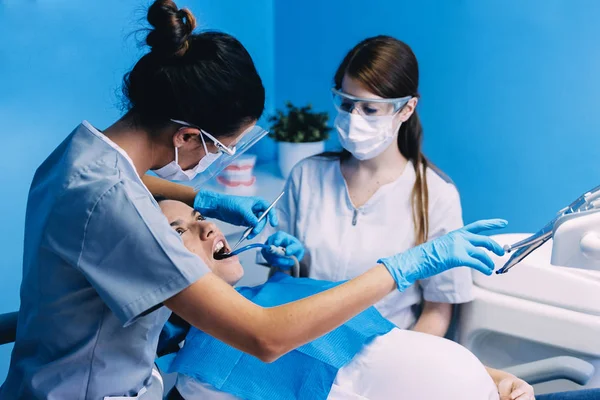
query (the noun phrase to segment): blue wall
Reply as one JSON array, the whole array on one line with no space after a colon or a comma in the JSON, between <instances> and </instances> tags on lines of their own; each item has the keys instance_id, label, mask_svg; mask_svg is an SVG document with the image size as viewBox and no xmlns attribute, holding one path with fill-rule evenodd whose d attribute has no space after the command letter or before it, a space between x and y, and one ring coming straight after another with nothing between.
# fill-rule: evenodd
<instances>
[{"instance_id":1,"label":"blue wall","mask_svg":"<svg viewBox=\"0 0 600 400\"><path fill-rule=\"evenodd\" d=\"M396 0L360 1L197 0L178 3L193 9L202 27L222 30L236 35L250 50L267 88L267 114L288 99L300 104L308 102L334 116L329 93L333 73L346 52L362 38L382 33L397 36L412 46L421 64L421 100L419 108L426 131L425 151L431 159L453 177L461 191L466 221L495 215L510 219L512 231L534 231L579 193L600 183L600 173L597 163L600 144L600 116L596 94L600 92L600 50L598 46L600 3L593 0L542 0L438 1L400 2ZM122 76L140 53L134 36L127 36L138 26L130 24L143 18L145 2L110 0L87 2L68 0L0 1L0 142L4 153L0 160L2 179L0 248L2 252L0 288L0 313L17 309L21 267L23 227L27 190L36 167L79 121L86 119L103 128L119 116L117 91ZM5 376L10 346L0 347L0 382ZM257 150L263 158L272 158L273 144L266 140Z\"/></svg>"},{"instance_id":2,"label":"blue wall","mask_svg":"<svg viewBox=\"0 0 600 400\"><path fill-rule=\"evenodd\" d=\"M140 26L135 23L144 17L144 2L113 0L91 1L53 0L0 2L0 142L3 153L0 162L2 194L0 202L2 228L0 232L1 271L0 288L0 313L16 310L19 304L18 293L21 278L23 227L28 188L36 168L82 119L87 119L100 127L106 127L120 116L118 91L122 76L133 64L143 50L138 48L135 36L129 35ZM196 14L201 27L221 30L234 34L244 43L254 58L269 95L274 94L272 0L199 0L195 1L180 1L178 5L190 7ZM5 379L11 346L1 346L0 351L0 383ZM271 107L274 98L268 97L267 107Z\"/></svg>"},{"instance_id":3,"label":"blue wall","mask_svg":"<svg viewBox=\"0 0 600 400\"><path fill-rule=\"evenodd\" d=\"M454 179L461 193L465 220L497 216L509 219L511 231L534 231L551 218L553 214L584 191L600 184L600 114L597 110L600 90L600 23L600 2L592 0L571 1L567 0L413 1L382 0L369 3L355 0L331 1L305 0L301 2L276 2L275 68L277 72L276 97L278 106L288 99L300 104L309 102L334 114L329 92L335 70L348 50L365 37L380 34L392 35L410 44L420 63L420 89L422 98L418 108L425 128L425 151L430 158Z\"/></svg>"}]
</instances>

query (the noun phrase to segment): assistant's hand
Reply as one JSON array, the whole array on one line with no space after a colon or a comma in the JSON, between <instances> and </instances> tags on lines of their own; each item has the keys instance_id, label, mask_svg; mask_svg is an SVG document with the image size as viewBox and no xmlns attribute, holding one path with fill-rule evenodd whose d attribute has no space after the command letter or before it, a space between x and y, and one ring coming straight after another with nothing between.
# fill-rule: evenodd
<instances>
[{"instance_id":1,"label":"assistant's hand","mask_svg":"<svg viewBox=\"0 0 600 400\"><path fill-rule=\"evenodd\" d=\"M396 255L378 260L378 263L382 263L388 270L395 280L400 291L404 290L418 280L430 277L452 268L464 266L475 269L490 276L494 268L494 263L486 252L487 249L500 256L504 254L503 248L496 242L490 238L479 233L489 230L504 228L507 224L506 220L493 219L478 221L440 237Z\"/></svg>"},{"instance_id":2,"label":"assistant's hand","mask_svg":"<svg viewBox=\"0 0 600 400\"><path fill-rule=\"evenodd\" d=\"M270 266L282 269L291 269L294 265L294 261L288 256L294 256L299 261L303 258L305 251L304 247L300 241L295 237L282 231L279 231L269 237L265 243L267 245L281 247L285 248L285 256L279 255L272 252L267 249L262 250L262 255Z\"/></svg>"},{"instance_id":3,"label":"assistant's hand","mask_svg":"<svg viewBox=\"0 0 600 400\"><path fill-rule=\"evenodd\" d=\"M275 208L271 209L265 219L258 223L258 219L270 205L267 201L259 197L249 196L238 196L221 194L209 191L200 190L196 195L194 202L194 208L205 216L218 219L231 224L240 226L255 227L247 239L251 239L263 230L268 220L271 226L275 227L279 224Z\"/></svg>"},{"instance_id":4,"label":"assistant's hand","mask_svg":"<svg viewBox=\"0 0 600 400\"><path fill-rule=\"evenodd\" d=\"M498 384L498 391L500 396L500 400L535 400L533 387L526 382L512 375L501 380Z\"/></svg>"}]
</instances>

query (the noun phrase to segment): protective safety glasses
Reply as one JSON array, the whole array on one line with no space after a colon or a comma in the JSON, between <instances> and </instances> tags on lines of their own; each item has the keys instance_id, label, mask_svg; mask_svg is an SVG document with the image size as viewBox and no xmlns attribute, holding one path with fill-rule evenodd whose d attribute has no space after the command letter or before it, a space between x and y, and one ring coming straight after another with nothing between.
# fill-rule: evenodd
<instances>
[{"instance_id":1,"label":"protective safety glasses","mask_svg":"<svg viewBox=\"0 0 600 400\"><path fill-rule=\"evenodd\" d=\"M214 137L197 126L188 123L184 121L170 119L172 122L197 129L205 136L210 139L222 154L219 158L214 161L206 170L202 172L193 180L193 184L196 190L200 189L200 186L221 172L235 160L243 154L262 138L268 134L268 131L257 125L252 126L242 133L234 145L226 146Z\"/></svg>"},{"instance_id":2,"label":"protective safety glasses","mask_svg":"<svg viewBox=\"0 0 600 400\"><path fill-rule=\"evenodd\" d=\"M342 111L350 113L356 109L358 113L364 116L383 116L396 114L405 106L412 97L413 96L408 96L400 98L386 99L380 99L360 98L342 92L335 88L331 88L334 105L338 111Z\"/></svg>"},{"instance_id":3,"label":"protective safety glasses","mask_svg":"<svg viewBox=\"0 0 600 400\"><path fill-rule=\"evenodd\" d=\"M205 136L213 141L214 146L222 153L229 155L234 155L236 152L236 145L230 147L226 146L213 136L199 127L195 125L180 120L170 119L171 121L181 125L194 128L199 130L203 136ZM203 144L206 152L206 146L204 142L204 138L202 137Z\"/></svg>"}]
</instances>

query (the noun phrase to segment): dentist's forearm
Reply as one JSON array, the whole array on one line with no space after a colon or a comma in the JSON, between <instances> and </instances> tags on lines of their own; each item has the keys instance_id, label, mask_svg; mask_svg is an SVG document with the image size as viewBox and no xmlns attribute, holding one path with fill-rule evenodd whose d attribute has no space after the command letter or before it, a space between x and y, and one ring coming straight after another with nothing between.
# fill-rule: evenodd
<instances>
[{"instance_id":1,"label":"dentist's forearm","mask_svg":"<svg viewBox=\"0 0 600 400\"><path fill-rule=\"evenodd\" d=\"M396 283L384 266L378 265L360 276L334 288L310 297L273 308L260 307L246 299L238 293L230 286L212 273L206 275L181 292L165 302L165 305L195 327L240 350L253 355L266 362L271 362L288 352L329 332L378 301L397 287Z\"/></svg>"},{"instance_id":2,"label":"dentist's forearm","mask_svg":"<svg viewBox=\"0 0 600 400\"><path fill-rule=\"evenodd\" d=\"M193 207L195 198L197 192L192 187L176 183L157 177L146 174L142 178L143 182L154 196L162 196L168 199L181 201Z\"/></svg>"}]
</instances>

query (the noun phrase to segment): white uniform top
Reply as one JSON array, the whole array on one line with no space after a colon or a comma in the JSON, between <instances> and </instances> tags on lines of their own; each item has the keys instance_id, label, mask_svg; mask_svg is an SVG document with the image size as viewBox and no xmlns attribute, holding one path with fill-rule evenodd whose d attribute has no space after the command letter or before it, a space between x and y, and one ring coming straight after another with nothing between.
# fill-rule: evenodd
<instances>
[{"instance_id":1,"label":"white uniform top","mask_svg":"<svg viewBox=\"0 0 600 400\"><path fill-rule=\"evenodd\" d=\"M416 177L413 165L410 161L397 181L382 186L362 207L355 208L350 199L345 181L341 172L339 158L316 156L302 161L292 171L286 185L287 194L277 205L280 222L278 229L298 237L306 247L306 254L301 263L301 270L310 278L334 281L354 278L374 266L379 258L394 255L415 246L415 238L411 202L411 193ZM434 277L423 280L401 293L397 290L375 305L381 314L401 328L410 328L416 321L416 309L422 298L428 301L450 303L464 303L472 300L472 278L470 269L462 267L450 270ZM426 172L429 195L429 239L443 235L463 225L459 195L454 185L429 167Z\"/></svg>"}]
</instances>

